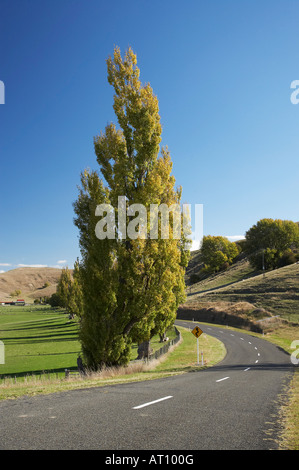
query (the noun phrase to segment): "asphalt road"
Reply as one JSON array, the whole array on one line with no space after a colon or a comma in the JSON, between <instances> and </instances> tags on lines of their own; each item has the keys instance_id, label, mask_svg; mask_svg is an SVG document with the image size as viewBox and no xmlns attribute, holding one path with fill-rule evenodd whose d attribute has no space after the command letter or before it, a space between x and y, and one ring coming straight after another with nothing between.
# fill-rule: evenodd
<instances>
[{"instance_id":1,"label":"asphalt road","mask_svg":"<svg viewBox=\"0 0 299 470\"><path fill-rule=\"evenodd\" d=\"M216 366L200 371L165 379L72 391L41 396L0 401L0 449L35 450L89 450L170 450L257 450L276 449L280 426L278 413L280 397L291 376L293 368L289 356L278 348L268 342L245 333L237 333L225 327L221 328L196 323L205 333L219 338L226 346L227 354L224 360ZM180 325L191 324L179 321Z\"/></svg>"}]
</instances>

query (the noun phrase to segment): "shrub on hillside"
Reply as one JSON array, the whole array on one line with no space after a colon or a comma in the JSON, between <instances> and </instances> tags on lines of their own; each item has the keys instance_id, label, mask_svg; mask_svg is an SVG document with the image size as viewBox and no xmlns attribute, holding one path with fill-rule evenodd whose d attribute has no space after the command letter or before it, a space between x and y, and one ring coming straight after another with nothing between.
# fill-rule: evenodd
<instances>
[{"instance_id":1,"label":"shrub on hillside","mask_svg":"<svg viewBox=\"0 0 299 470\"><path fill-rule=\"evenodd\" d=\"M202 243L201 250L201 257L203 262L205 266L206 271L211 273L226 269L233 261L238 255L240 251L238 247L235 242L230 242L227 238L220 236L205 236Z\"/></svg>"},{"instance_id":2,"label":"shrub on hillside","mask_svg":"<svg viewBox=\"0 0 299 470\"><path fill-rule=\"evenodd\" d=\"M281 267L293 264L297 262L297 257L293 251L289 250L288 250L281 256L278 262L278 267Z\"/></svg>"},{"instance_id":3,"label":"shrub on hillside","mask_svg":"<svg viewBox=\"0 0 299 470\"><path fill-rule=\"evenodd\" d=\"M248 255L250 263L257 269L271 269L278 267L284 262L290 263L292 259L291 252L299 246L299 225L291 221L284 220L263 219L259 221L246 232L245 250Z\"/></svg>"},{"instance_id":4,"label":"shrub on hillside","mask_svg":"<svg viewBox=\"0 0 299 470\"><path fill-rule=\"evenodd\" d=\"M49 296L48 303L49 303L51 307L62 307L64 306L62 301L60 297L57 293L53 293L51 296L50 298Z\"/></svg>"}]
</instances>

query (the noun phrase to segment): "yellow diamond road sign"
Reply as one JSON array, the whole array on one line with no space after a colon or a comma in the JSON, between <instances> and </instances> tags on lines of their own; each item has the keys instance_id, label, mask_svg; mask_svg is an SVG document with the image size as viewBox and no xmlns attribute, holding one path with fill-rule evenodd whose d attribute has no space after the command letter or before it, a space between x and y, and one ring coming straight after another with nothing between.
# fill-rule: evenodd
<instances>
[{"instance_id":1,"label":"yellow diamond road sign","mask_svg":"<svg viewBox=\"0 0 299 470\"><path fill-rule=\"evenodd\" d=\"M192 332L197 339L203 332L197 325L192 331Z\"/></svg>"}]
</instances>

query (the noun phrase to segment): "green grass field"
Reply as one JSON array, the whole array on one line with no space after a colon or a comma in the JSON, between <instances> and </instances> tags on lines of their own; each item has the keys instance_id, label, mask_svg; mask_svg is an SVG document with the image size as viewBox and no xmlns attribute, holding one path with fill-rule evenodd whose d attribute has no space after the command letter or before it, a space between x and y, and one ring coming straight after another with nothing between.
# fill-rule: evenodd
<instances>
[{"instance_id":1,"label":"green grass field","mask_svg":"<svg viewBox=\"0 0 299 470\"><path fill-rule=\"evenodd\" d=\"M4 343L5 351L5 364L0 364L0 377L10 376L17 377L22 377L33 374L42 374L49 372L56 374L65 374L65 369L77 369L77 358L81 351L80 344L78 340L78 323L74 320L69 320L68 316L63 309L54 309L48 306L38 306L28 306L0 307L0 340ZM151 346L154 352L162 346L158 335L151 339ZM132 344L131 360L137 359L137 344ZM175 332L173 328L167 334L170 340L175 338Z\"/></svg>"},{"instance_id":2,"label":"green grass field","mask_svg":"<svg viewBox=\"0 0 299 470\"><path fill-rule=\"evenodd\" d=\"M21 307L0 307L0 338L5 347L5 364L0 364L0 376L7 375L23 376L27 374L35 373L35 374L50 370L57 372L63 372L65 368L71 368L76 367L77 358L80 351L80 345L78 341L78 324L74 321L70 321L63 310L55 310L47 306L31 306Z\"/></svg>"}]
</instances>

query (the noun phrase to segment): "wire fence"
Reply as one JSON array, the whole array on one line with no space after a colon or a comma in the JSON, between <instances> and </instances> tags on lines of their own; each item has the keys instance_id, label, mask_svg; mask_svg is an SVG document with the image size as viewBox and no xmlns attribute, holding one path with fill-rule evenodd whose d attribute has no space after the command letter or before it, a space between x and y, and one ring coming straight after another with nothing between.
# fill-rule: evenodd
<instances>
[{"instance_id":1,"label":"wire fence","mask_svg":"<svg viewBox=\"0 0 299 470\"><path fill-rule=\"evenodd\" d=\"M179 330L174 326L175 331L176 335L174 339L167 341L162 347L151 354L148 357L131 361L131 363L137 363L141 361L145 361L145 362L156 359L166 354L172 346L173 346L178 342L179 342L181 338L181 334ZM80 371L78 370L80 369L76 370L65 369L65 378L69 378L72 376L80 376Z\"/></svg>"},{"instance_id":2,"label":"wire fence","mask_svg":"<svg viewBox=\"0 0 299 470\"><path fill-rule=\"evenodd\" d=\"M158 350L149 355L148 360L157 359L168 352L169 349L174 345L181 339L181 335L179 330L175 327L174 328L176 333L176 337L166 343Z\"/></svg>"}]
</instances>

